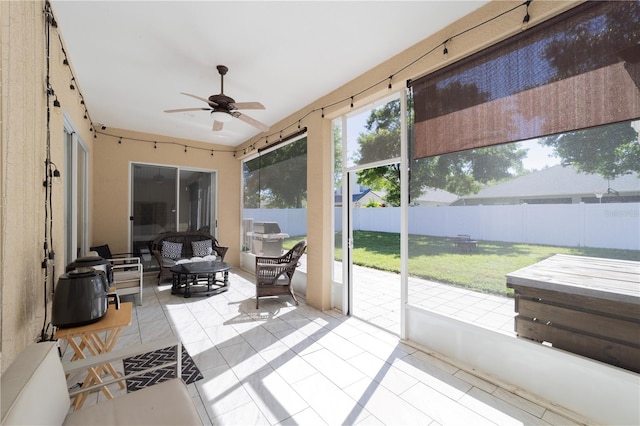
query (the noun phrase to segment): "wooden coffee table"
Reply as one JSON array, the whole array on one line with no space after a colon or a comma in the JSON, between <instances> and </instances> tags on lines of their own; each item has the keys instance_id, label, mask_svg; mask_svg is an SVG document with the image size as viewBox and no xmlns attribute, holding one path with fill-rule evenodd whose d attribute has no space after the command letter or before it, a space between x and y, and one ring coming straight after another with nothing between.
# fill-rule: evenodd
<instances>
[{"instance_id":1,"label":"wooden coffee table","mask_svg":"<svg viewBox=\"0 0 640 426\"><path fill-rule=\"evenodd\" d=\"M171 294L183 294L186 299L192 296L209 296L227 291L229 287L228 276L230 270L232 266L224 262L216 261L201 261L197 262L183 263L169 268L173 275ZM218 273L222 273L222 279L215 279Z\"/></svg>"}]
</instances>

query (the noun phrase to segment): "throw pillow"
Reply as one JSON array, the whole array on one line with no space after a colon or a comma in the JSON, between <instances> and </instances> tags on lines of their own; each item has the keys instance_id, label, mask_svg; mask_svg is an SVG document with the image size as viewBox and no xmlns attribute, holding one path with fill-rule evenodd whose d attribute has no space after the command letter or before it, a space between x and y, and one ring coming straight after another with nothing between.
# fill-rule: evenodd
<instances>
[{"instance_id":1,"label":"throw pillow","mask_svg":"<svg viewBox=\"0 0 640 426\"><path fill-rule=\"evenodd\" d=\"M163 258L164 257L172 259L177 259L181 257L182 247L182 243L176 243L167 241L163 241L161 252Z\"/></svg>"},{"instance_id":2,"label":"throw pillow","mask_svg":"<svg viewBox=\"0 0 640 426\"><path fill-rule=\"evenodd\" d=\"M208 240L196 241L191 242L193 255L199 257L203 257L212 254L213 251L212 246L212 240Z\"/></svg>"}]
</instances>

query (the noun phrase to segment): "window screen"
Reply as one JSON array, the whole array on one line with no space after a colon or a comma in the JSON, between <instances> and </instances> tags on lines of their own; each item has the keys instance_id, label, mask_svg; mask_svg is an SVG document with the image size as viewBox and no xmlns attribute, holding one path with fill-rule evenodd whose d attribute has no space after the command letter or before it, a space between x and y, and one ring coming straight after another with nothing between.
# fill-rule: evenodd
<instances>
[{"instance_id":1,"label":"window screen","mask_svg":"<svg viewBox=\"0 0 640 426\"><path fill-rule=\"evenodd\" d=\"M615 122L640 118L640 2L589 2L440 71L416 80L412 85L415 104L415 159L512 141L517 141Z\"/></svg>"}]
</instances>

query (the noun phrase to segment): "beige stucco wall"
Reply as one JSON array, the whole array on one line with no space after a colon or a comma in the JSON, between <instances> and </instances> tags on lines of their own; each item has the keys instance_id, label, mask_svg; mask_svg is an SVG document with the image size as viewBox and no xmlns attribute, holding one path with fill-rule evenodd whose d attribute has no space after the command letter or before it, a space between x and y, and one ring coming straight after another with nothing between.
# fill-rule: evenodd
<instances>
[{"instance_id":1,"label":"beige stucco wall","mask_svg":"<svg viewBox=\"0 0 640 426\"><path fill-rule=\"evenodd\" d=\"M14 2L1 1L0 6L0 31L2 98L0 105L0 117L2 125L0 152L0 279L2 372L25 346L39 339L45 319L45 296L48 308L46 322L50 321L51 294L54 278L63 271L64 247L64 185L55 183L52 188L53 236L48 240L56 255L54 261L49 261L47 269L43 269L45 233L45 190L44 186L47 137L46 57L44 1ZM65 178L63 134L64 117L63 110L74 123L78 123L77 131L91 149L89 125L83 118L84 112L77 92L69 90L70 69L62 63L64 59L56 30L52 28L50 61L51 67L50 82L63 108L51 108L50 133L50 146L51 158ZM49 276L45 288L45 272Z\"/></svg>"},{"instance_id":2,"label":"beige stucco wall","mask_svg":"<svg viewBox=\"0 0 640 426\"><path fill-rule=\"evenodd\" d=\"M45 55L43 1L16 2L0 1L2 79L0 169L0 278L2 371L24 347L39 338L44 318L44 271L40 266L43 259L44 227L44 166L46 143ZM517 0L492 2L320 99L272 126L272 135L293 133L301 117L306 116L299 124L308 128L308 184L308 276L307 303L322 309L330 308L331 264L332 260L331 243L332 164L330 120L348 111L351 96L379 82L375 87L354 98L356 108L389 93L387 78L392 75L393 90L403 90L407 81L446 65L441 54L432 54L418 60L425 53L452 36L523 2ZM71 74L63 59L57 33L53 30L51 40L52 85L66 113L89 150L89 240L90 244L108 242L116 250L126 249L128 236L129 168L130 161L196 167L218 171L219 240L230 247L229 260L236 265L239 261L240 195L240 161L227 154L206 155L183 152L183 148L162 146L155 152L149 145L124 139L121 146L110 137L100 135L94 139L77 91L69 90ZM523 10L497 19L479 29L454 39L447 45L451 62L519 31ZM55 276L63 272L64 226L63 188L54 186L53 205L54 226ZM51 156L64 176L63 115L53 112L51 122ZM571 7L581 1L536 1L530 7L531 25ZM162 137L112 129L134 139L153 139ZM321 117L320 108L342 100L339 104L324 110L325 118ZM240 151L259 139L253 139L240 146ZM51 285L49 281L46 293L49 306ZM77 76L77 84L81 88L83 76ZM335 66L331 58L326 58L328 66Z\"/></svg>"},{"instance_id":3,"label":"beige stucco wall","mask_svg":"<svg viewBox=\"0 0 640 426\"><path fill-rule=\"evenodd\" d=\"M221 245L230 247L224 261L239 265L240 223L240 162L229 152L230 148L212 144L117 129L108 129L98 133L94 145L95 159L92 176L93 182L93 238L91 243L96 245L108 243L113 253L126 252L129 248L130 186L130 171L132 163L178 166L213 171L217 173L218 239ZM214 150L214 156L207 150ZM155 149L153 141L157 141Z\"/></svg>"}]
</instances>

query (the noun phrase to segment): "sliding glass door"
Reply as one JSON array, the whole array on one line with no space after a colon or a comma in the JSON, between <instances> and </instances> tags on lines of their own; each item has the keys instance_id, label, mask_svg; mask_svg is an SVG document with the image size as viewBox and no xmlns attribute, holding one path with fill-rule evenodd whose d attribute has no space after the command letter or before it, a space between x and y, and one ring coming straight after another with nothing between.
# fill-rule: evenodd
<instances>
[{"instance_id":1,"label":"sliding glass door","mask_svg":"<svg viewBox=\"0 0 640 426\"><path fill-rule=\"evenodd\" d=\"M149 252L149 243L162 233L176 231L203 231L216 235L216 173L211 171L145 164L132 164L132 217L131 246L134 253L142 257L146 269L155 266Z\"/></svg>"}]
</instances>

